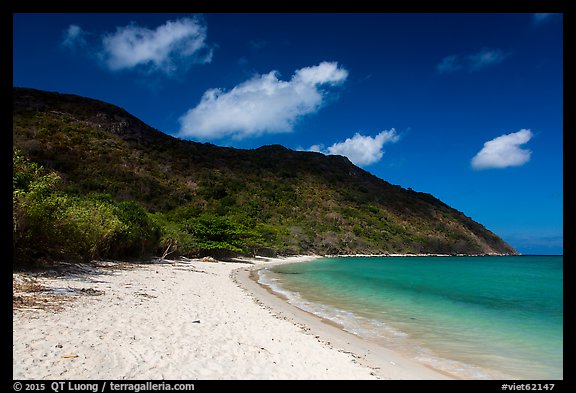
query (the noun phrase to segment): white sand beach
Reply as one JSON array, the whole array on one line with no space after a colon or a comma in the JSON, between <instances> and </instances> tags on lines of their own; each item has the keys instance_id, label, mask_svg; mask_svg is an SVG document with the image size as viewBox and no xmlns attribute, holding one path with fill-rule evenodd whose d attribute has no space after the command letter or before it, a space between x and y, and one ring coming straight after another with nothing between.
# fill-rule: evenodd
<instances>
[{"instance_id":1,"label":"white sand beach","mask_svg":"<svg viewBox=\"0 0 576 393\"><path fill-rule=\"evenodd\" d=\"M102 267L93 272L38 279L45 288L65 299L57 310L51 307L20 307L13 310L13 379L175 379L179 380L210 379L445 379L449 377L339 329L286 303L250 279L250 271L271 261L256 260L251 263L190 261L137 264L122 269ZM21 281L24 275L16 273L16 279ZM283 262L299 260L291 257Z\"/></svg>"}]
</instances>

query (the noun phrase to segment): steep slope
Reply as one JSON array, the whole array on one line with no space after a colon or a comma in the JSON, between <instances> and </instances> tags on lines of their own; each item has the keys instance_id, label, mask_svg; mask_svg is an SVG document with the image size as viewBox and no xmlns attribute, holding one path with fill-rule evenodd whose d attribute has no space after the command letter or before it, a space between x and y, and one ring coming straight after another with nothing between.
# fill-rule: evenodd
<instances>
[{"instance_id":1,"label":"steep slope","mask_svg":"<svg viewBox=\"0 0 576 393\"><path fill-rule=\"evenodd\" d=\"M13 143L24 155L62 175L64 191L79 194L106 193L119 200L135 200L151 212L163 212L170 218L184 220L201 216L222 217L259 230L270 252L340 254L365 253L410 253L515 254L515 250L480 224L428 194L413 191L388 183L357 167L343 156L325 156L319 153L294 151L275 145L252 150L241 150L180 140L157 131L118 107L92 99L31 89L13 88Z\"/></svg>"}]
</instances>

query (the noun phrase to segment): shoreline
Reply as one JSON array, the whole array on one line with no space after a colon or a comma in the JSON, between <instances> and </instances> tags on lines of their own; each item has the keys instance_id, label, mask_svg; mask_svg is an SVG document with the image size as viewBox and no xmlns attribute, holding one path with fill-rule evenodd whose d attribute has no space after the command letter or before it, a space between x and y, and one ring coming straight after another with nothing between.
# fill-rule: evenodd
<instances>
[{"instance_id":1,"label":"shoreline","mask_svg":"<svg viewBox=\"0 0 576 393\"><path fill-rule=\"evenodd\" d=\"M272 264L302 262L319 258L307 256L282 259L255 258L230 262L210 262L198 260L170 260L135 263L100 262L88 265L75 265L73 270L53 272L49 274L13 273L13 283L35 280L38 288L30 293L13 291L13 296L27 299L39 296L39 303L13 307L13 379L76 379L153 380L168 379L187 380L210 379L227 380L250 379L323 379L327 380L402 379L448 379L452 378L343 330L333 324L296 308L250 279L249 274Z\"/></svg>"},{"instance_id":2,"label":"shoreline","mask_svg":"<svg viewBox=\"0 0 576 393\"><path fill-rule=\"evenodd\" d=\"M312 283L302 286L295 280L293 290L287 290L283 285L279 285L276 281L282 282L283 278L265 270L277 265L296 263L325 258L335 259L342 257L318 256L307 260L298 260L272 261L236 271L244 288L248 288L258 300L295 324L303 323L311 333L325 342L333 344L358 358L360 363L375 370L380 377L389 379L394 371L386 367L387 358L402 358L410 364L411 372L415 363L437 374L433 376L421 373L416 377L405 378L396 376L392 379L421 379L444 379L485 380L511 379L548 379L551 375L555 379L562 375L561 365L555 369L547 362L534 367L533 372L526 372L532 368L532 358L513 356L507 357L506 353L493 352L494 362L477 363L472 359L452 357L461 348L446 346L443 341L433 350L441 355L434 355L426 349L422 352L425 356L421 358L420 344L415 345L398 346L393 336L382 340L357 328L354 316L342 318L338 306L325 306L333 304L329 298L323 298L321 294L312 292L311 297L302 297ZM556 361L556 353L550 353L546 351L540 351L545 356L550 356L551 361ZM344 306L344 315L355 314L354 308ZM307 271L305 267L299 268L289 270L285 273ZM370 255L363 256L350 255L358 258L358 263L364 257L368 258L376 256ZM377 348L384 349L377 355L372 352ZM327 309L324 307L336 307L336 311ZM409 326L405 326L404 332L410 332ZM394 359L389 363L398 364ZM387 322L376 317L377 321ZM525 258L532 255L520 255ZM483 347L478 347L482 354ZM445 350L452 347L452 352ZM509 342L503 342L504 347ZM489 349L491 343L486 343Z\"/></svg>"},{"instance_id":3,"label":"shoreline","mask_svg":"<svg viewBox=\"0 0 576 393\"><path fill-rule=\"evenodd\" d=\"M442 380L458 379L457 377L407 358L401 354L346 331L339 325L332 321L301 309L289 303L287 298L281 294L275 292L268 286L260 284L258 280L258 271L262 269L276 265L302 263L323 258L330 258L330 256L307 256L305 257L289 257L285 259L270 258L268 262L264 262L245 268L235 269L231 274L232 279L252 295L258 303L276 312L282 317L303 328L306 334L313 335L320 341L326 343L333 348L352 354L358 363L373 370L382 379L405 379Z\"/></svg>"}]
</instances>

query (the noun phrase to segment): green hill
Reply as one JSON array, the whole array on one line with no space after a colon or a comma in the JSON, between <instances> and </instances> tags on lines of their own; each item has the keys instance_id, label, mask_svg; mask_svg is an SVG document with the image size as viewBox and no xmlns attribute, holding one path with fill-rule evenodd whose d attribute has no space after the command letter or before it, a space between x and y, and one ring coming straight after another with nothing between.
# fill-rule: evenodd
<instances>
[{"instance_id":1,"label":"green hill","mask_svg":"<svg viewBox=\"0 0 576 393\"><path fill-rule=\"evenodd\" d=\"M54 202L52 222L57 215L77 226L73 213L86 208L116 217L123 226L107 238L108 247L99 247L97 235L92 251L77 251L80 256L137 256L144 253L159 254L165 249L187 255L251 253L279 254L381 254L385 253L514 254L515 250L483 226L429 194L417 192L391 184L355 166L345 157L290 150L277 145L251 150L234 149L176 139L150 127L121 108L89 98L14 87L13 96L13 144L18 162L14 171L15 197L15 255L45 255L62 254L70 248L49 246L47 251L33 238L40 235L30 228L35 222L27 206L54 198L65 198L67 202ZM120 240L142 228L146 229L133 247L117 247ZM50 176L61 178L50 183L43 197L34 193L34 185ZM49 208L43 205L42 212L49 215ZM134 219L127 225L126 216ZM56 234L64 229L52 229Z\"/></svg>"}]
</instances>

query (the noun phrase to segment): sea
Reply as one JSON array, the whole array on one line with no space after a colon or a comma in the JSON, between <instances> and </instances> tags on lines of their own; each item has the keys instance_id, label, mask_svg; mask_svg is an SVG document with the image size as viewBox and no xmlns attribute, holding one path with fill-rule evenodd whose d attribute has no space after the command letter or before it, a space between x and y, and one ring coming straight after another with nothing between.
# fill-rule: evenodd
<instances>
[{"instance_id":1,"label":"sea","mask_svg":"<svg viewBox=\"0 0 576 393\"><path fill-rule=\"evenodd\" d=\"M296 307L332 321L346 331L394 350L431 367L464 379L501 379L546 380L563 379L563 256L435 256L399 257L362 257L324 258L310 262L270 266L259 271L259 282L284 297Z\"/></svg>"}]
</instances>

